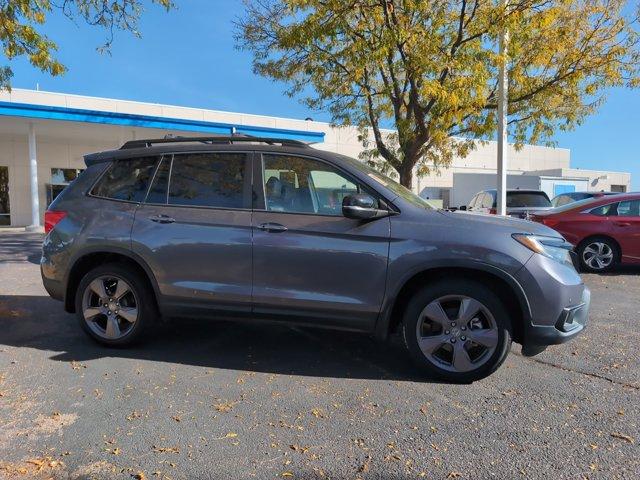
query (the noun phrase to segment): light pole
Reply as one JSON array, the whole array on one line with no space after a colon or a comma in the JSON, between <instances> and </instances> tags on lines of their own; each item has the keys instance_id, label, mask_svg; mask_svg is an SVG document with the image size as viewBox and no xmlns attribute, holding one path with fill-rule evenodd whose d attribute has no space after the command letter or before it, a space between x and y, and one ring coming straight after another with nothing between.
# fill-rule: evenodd
<instances>
[{"instance_id":1,"label":"light pole","mask_svg":"<svg viewBox=\"0 0 640 480\"><path fill-rule=\"evenodd\" d=\"M509 33L505 25L500 35L499 46L499 51L502 61L499 68L498 89L498 101L497 108L498 120L497 143L497 213L500 215L506 215L506 201L508 158L507 159L508 141L507 119L508 107L508 89L507 64ZM503 16L506 18L507 0L499 0L504 10Z\"/></svg>"}]
</instances>

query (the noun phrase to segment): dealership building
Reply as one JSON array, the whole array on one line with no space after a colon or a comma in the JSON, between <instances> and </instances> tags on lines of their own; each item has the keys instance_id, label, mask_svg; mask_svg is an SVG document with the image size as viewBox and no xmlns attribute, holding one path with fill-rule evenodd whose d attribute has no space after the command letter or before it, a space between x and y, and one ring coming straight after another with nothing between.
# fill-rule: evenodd
<instances>
[{"instance_id":1,"label":"dealership building","mask_svg":"<svg viewBox=\"0 0 640 480\"><path fill-rule=\"evenodd\" d=\"M294 139L310 143L315 148L357 157L362 150L357 129L349 127L333 127L327 123L148 103L19 89L0 92L0 227L39 227L48 204L84 167L83 154L117 148L129 140L163 137L168 134L178 136L243 134L261 137ZM509 150L509 186L538 185L550 195L570 191L629 191L631 179L629 173L585 170L570 167L570 150L530 145L525 145L521 150ZM465 204L480 189L495 186L496 160L497 155L495 141L478 145L467 157L454 159L449 168L414 180L413 190L422 196L442 203L445 207Z\"/></svg>"}]
</instances>

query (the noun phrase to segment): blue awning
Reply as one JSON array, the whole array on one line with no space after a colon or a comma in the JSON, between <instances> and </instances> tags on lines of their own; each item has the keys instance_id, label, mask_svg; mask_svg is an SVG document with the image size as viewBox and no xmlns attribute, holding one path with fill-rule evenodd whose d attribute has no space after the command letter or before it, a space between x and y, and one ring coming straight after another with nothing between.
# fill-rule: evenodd
<instances>
[{"instance_id":1,"label":"blue awning","mask_svg":"<svg viewBox=\"0 0 640 480\"><path fill-rule=\"evenodd\" d=\"M324 139L324 132L285 129L184 119L112 112L10 102L0 102L0 116L9 116L48 120L55 120L134 127L185 131L203 133L228 135L233 133L250 135L259 137L297 140L309 143L322 143Z\"/></svg>"}]
</instances>

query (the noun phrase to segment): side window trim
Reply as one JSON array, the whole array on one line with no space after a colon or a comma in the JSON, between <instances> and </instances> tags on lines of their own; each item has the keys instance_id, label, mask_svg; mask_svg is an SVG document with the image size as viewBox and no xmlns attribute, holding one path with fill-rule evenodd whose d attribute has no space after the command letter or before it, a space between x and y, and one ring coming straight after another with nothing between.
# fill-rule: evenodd
<instances>
[{"instance_id":1,"label":"side window trim","mask_svg":"<svg viewBox=\"0 0 640 480\"><path fill-rule=\"evenodd\" d=\"M142 203L152 205L168 205L168 197L170 177L171 170L173 159L173 154L164 154L160 156L160 157L150 181L146 194ZM148 202L148 198L152 188L154 186L155 180L162 165L164 161L169 161L169 172L167 180L167 187L165 193L165 203Z\"/></svg>"},{"instance_id":2,"label":"side window trim","mask_svg":"<svg viewBox=\"0 0 640 480\"><path fill-rule=\"evenodd\" d=\"M266 195L263 174L264 170L263 159L263 154L260 152L253 152L252 159L252 166L253 164L252 173L253 177L252 188L251 209L257 211L266 211Z\"/></svg>"},{"instance_id":3,"label":"side window trim","mask_svg":"<svg viewBox=\"0 0 640 480\"><path fill-rule=\"evenodd\" d=\"M252 210L270 213L274 213L296 215L307 215L327 217L341 217L337 215L318 213L300 212L274 211L268 210L266 206L266 198L264 172L264 157L267 155L296 157L318 162L327 165L358 187L358 189L367 193L384 204L387 208L391 209L390 204L386 199L358 179L335 164L313 156L290 153L256 151L254 159L254 183L253 192L258 198L257 202L253 202L252 206L259 203L259 207Z\"/></svg>"},{"instance_id":4,"label":"side window trim","mask_svg":"<svg viewBox=\"0 0 640 480\"><path fill-rule=\"evenodd\" d=\"M171 154L171 162L169 166L169 170L167 180L166 199L164 204L169 205L169 198L171 185L173 169L175 154Z\"/></svg>"}]
</instances>

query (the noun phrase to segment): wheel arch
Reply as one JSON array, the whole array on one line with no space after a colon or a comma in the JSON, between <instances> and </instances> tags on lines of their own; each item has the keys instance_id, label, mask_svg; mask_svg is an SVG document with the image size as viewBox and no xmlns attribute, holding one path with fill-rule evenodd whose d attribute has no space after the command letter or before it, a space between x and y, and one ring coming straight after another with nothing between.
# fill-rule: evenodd
<instances>
[{"instance_id":1,"label":"wheel arch","mask_svg":"<svg viewBox=\"0 0 640 480\"><path fill-rule=\"evenodd\" d=\"M425 285L446 278L457 278L478 280L487 285L491 285L492 290L498 295L505 305L513 319L513 340L522 344L526 329L526 323L531 321L531 312L529 303L524 291L515 278L508 273L491 265L480 263L465 263L447 262L447 265L435 265L427 266L407 274L399 284L393 295L389 297L377 323L375 331L376 336L383 339L396 329L402 320L402 315L409 299L414 292Z\"/></svg>"},{"instance_id":2,"label":"wheel arch","mask_svg":"<svg viewBox=\"0 0 640 480\"><path fill-rule=\"evenodd\" d=\"M75 313L75 295L79 284L81 280L87 272L96 267L108 263L116 263L122 265L126 265L140 273L146 279L154 294L154 298L158 307L159 300L159 291L156 279L146 262L132 252L124 249L114 248L98 248L84 251L75 257L73 264L67 276L64 300L65 311L71 313Z\"/></svg>"}]
</instances>

